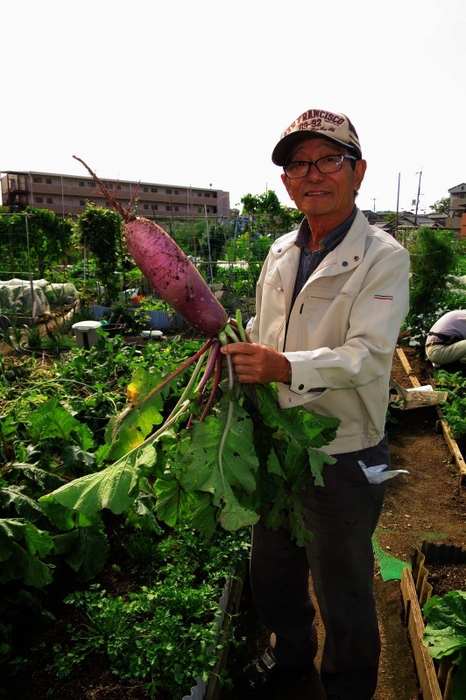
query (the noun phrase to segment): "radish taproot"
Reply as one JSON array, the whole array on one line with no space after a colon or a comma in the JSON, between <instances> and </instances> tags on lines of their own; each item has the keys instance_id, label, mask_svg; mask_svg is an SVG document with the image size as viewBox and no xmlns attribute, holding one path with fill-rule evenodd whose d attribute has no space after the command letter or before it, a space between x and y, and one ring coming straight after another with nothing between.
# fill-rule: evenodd
<instances>
[{"instance_id":1,"label":"radish taproot","mask_svg":"<svg viewBox=\"0 0 466 700\"><path fill-rule=\"evenodd\" d=\"M231 357L220 352L220 345L239 341L250 342L242 327L241 313L237 312L235 319L230 319L224 308L213 294L196 268L170 236L155 222L142 217L136 217L131 211L137 192L137 188L127 210L124 208L87 164L77 156L72 156L85 167L107 200L122 217L128 249L138 267L146 277L156 292L195 329L208 339L203 348L188 360L155 390L156 394L197 361L198 367L193 375L199 375L203 364L209 356L204 374L197 387L191 385L181 401L186 412L189 402L187 398L195 392L202 422L208 414L222 378L224 359L227 365L230 389L234 388L234 381ZM132 422L131 410L123 412L111 428L115 436L124 431L124 422ZM143 432L138 429L130 436L133 446L140 444L144 439ZM120 449L117 438L110 454L116 459Z\"/></svg>"},{"instance_id":2,"label":"radish taproot","mask_svg":"<svg viewBox=\"0 0 466 700\"><path fill-rule=\"evenodd\" d=\"M168 234L152 220L136 216L128 209L122 207L104 184L84 161L76 156L72 156L86 168L104 196L123 218L125 235L128 249L136 264L158 295L185 319L187 323L204 336L209 338L218 334L228 321L227 313L191 261Z\"/></svg>"}]
</instances>

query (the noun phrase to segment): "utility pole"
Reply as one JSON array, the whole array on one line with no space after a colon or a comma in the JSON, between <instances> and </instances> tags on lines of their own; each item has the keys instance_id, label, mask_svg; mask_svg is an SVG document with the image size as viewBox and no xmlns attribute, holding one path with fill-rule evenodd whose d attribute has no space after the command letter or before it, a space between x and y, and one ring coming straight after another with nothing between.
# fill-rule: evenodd
<instances>
[{"instance_id":1,"label":"utility pole","mask_svg":"<svg viewBox=\"0 0 466 700\"><path fill-rule=\"evenodd\" d=\"M399 214L399 204L400 190L400 186L401 172L400 174L399 172L398 177L397 197L396 208L395 229L395 237L398 241L398 236Z\"/></svg>"},{"instance_id":2,"label":"utility pole","mask_svg":"<svg viewBox=\"0 0 466 700\"><path fill-rule=\"evenodd\" d=\"M376 212L376 198L373 198L373 208L375 214Z\"/></svg>"},{"instance_id":3,"label":"utility pole","mask_svg":"<svg viewBox=\"0 0 466 700\"><path fill-rule=\"evenodd\" d=\"M419 175L418 185L418 189L416 201L415 215L414 224L416 227L417 223L418 209L419 205L420 193L421 185L422 171L422 167L420 173L415 173Z\"/></svg>"}]
</instances>

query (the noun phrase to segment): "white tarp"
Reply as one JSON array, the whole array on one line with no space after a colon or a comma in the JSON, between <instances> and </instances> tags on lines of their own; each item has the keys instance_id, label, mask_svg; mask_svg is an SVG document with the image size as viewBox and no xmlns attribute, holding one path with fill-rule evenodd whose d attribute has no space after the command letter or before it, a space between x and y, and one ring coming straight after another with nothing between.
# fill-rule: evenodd
<instances>
[{"instance_id":1,"label":"white tarp","mask_svg":"<svg viewBox=\"0 0 466 700\"><path fill-rule=\"evenodd\" d=\"M0 281L0 311L7 314L26 314L30 313L34 316L50 312L50 306L60 306L72 304L77 301L78 293L75 286L70 283L59 284L55 283L50 284L45 280L23 280L15 278L7 281Z\"/></svg>"}]
</instances>

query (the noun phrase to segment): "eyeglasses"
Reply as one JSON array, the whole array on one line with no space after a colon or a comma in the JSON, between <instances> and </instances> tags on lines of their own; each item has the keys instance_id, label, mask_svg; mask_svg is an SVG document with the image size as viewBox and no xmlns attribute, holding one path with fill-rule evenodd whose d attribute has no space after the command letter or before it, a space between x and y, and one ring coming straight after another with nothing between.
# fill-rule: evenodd
<instances>
[{"instance_id":1,"label":"eyeglasses","mask_svg":"<svg viewBox=\"0 0 466 700\"><path fill-rule=\"evenodd\" d=\"M351 155L329 155L318 159L315 161L295 161L290 163L284 167L284 171L289 179L298 179L307 176L310 170L312 165L315 165L318 171L323 174L328 174L340 171L343 165L344 160L356 161L358 159Z\"/></svg>"}]
</instances>

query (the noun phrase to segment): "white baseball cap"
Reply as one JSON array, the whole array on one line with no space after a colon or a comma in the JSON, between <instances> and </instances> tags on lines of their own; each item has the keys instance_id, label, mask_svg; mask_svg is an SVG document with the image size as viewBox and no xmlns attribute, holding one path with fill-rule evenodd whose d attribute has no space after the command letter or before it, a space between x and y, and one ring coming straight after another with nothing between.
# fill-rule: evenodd
<instances>
[{"instance_id":1,"label":"white baseball cap","mask_svg":"<svg viewBox=\"0 0 466 700\"><path fill-rule=\"evenodd\" d=\"M315 136L323 137L355 151L358 158L362 158L362 154L358 136L355 128L346 115L319 109L310 109L299 116L282 134L272 153L272 160L276 165L283 166L287 164L290 154L300 141Z\"/></svg>"}]
</instances>

